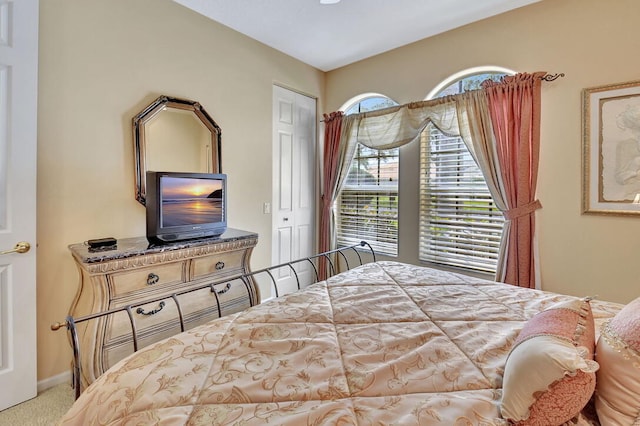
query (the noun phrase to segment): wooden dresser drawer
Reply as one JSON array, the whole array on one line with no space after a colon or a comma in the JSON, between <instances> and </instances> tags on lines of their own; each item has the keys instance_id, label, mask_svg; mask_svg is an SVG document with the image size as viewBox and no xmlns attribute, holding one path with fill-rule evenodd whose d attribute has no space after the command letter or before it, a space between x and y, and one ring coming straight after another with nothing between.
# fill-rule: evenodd
<instances>
[{"instance_id":1,"label":"wooden dresser drawer","mask_svg":"<svg viewBox=\"0 0 640 426\"><path fill-rule=\"evenodd\" d=\"M140 306L147 315L138 312L138 308L134 308L133 312L138 338L138 349L144 347L162 338L177 334L181 332L178 312L175 301L169 297L161 301ZM104 370L108 368L127 355L133 352L133 344L130 320L125 311L110 316L107 320L107 330L103 363ZM209 287L179 296L178 297L185 324L185 331L219 317L215 297ZM245 309L250 306L250 296L245 285L239 280L233 280L229 285L222 283L214 286L218 294L222 317Z\"/></svg>"},{"instance_id":2,"label":"wooden dresser drawer","mask_svg":"<svg viewBox=\"0 0 640 426\"><path fill-rule=\"evenodd\" d=\"M111 298L117 298L130 295L132 293L143 291L146 292L174 284L184 283L186 280L186 262L173 262L175 263L160 264L128 271L113 273L108 276Z\"/></svg>"},{"instance_id":3,"label":"wooden dresser drawer","mask_svg":"<svg viewBox=\"0 0 640 426\"><path fill-rule=\"evenodd\" d=\"M235 273L239 275L244 272L243 265L246 250L240 250L236 251L222 253L201 257L193 259L191 263L190 279L193 280L215 274L221 276L230 276Z\"/></svg>"}]
</instances>

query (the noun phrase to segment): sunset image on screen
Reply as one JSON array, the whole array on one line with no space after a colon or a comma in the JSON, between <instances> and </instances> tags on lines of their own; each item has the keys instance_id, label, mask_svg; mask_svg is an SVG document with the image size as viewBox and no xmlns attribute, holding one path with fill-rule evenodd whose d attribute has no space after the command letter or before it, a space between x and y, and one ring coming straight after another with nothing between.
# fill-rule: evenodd
<instances>
[{"instance_id":1,"label":"sunset image on screen","mask_svg":"<svg viewBox=\"0 0 640 426\"><path fill-rule=\"evenodd\" d=\"M212 223L221 221L223 217L223 184L222 180L208 179L175 177L163 176L161 180L162 212L161 222L163 227Z\"/></svg>"}]
</instances>

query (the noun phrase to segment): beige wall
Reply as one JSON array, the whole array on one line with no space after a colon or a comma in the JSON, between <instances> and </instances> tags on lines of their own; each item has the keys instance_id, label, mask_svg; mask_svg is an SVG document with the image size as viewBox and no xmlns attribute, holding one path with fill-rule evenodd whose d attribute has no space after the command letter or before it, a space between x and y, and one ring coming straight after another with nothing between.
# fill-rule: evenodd
<instances>
[{"instance_id":1,"label":"beige wall","mask_svg":"<svg viewBox=\"0 0 640 426\"><path fill-rule=\"evenodd\" d=\"M476 66L495 65L521 71L565 72L566 77L543 85L541 151L538 187L538 196L544 207L537 212L542 289L578 295L597 295L603 299L626 302L640 295L640 285L636 267L640 250L640 217L612 217L581 214L581 92L583 88L640 79L640 35L636 22L640 12L640 2L633 0L545 0L538 3L388 52L327 74L326 107L333 111L353 96L366 92L382 93L401 103L422 99L441 81L456 72ZM400 237L399 259L417 263L418 205L418 145L404 147L401 154L400 199Z\"/></svg>"},{"instance_id":2,"label":"beige wall","mask_svg":"<svg viewBox=\"0 0 640 426\"><path fill-rule=\"evenodd\" d=\"M401 103L424 98L433 87L454 72L480 65L496 65L522 71L566 72L567 77L543 86L542 140L538 196L545 207L538 212L543 289L579 295L598 295L604 299L625 302L639 295L634 268L640 248L640 218L581 215L581 90L586 87L640 79L640 44L635 19L640 13L640 4L635 0L548 0L380 55L374 58L325 74L205 19L168 0L41 1L40 44L38 183L38 376L41 380L69 370L70 352L64 332L49 332L49 324L64 318L77 288L77 274L66 245L108 235L120 238L145 234L144 208L133 197L134 169L130 119L161 93L200 101L223 130L223 168L230 176L230 226L257 231L261 238L253 259L254 268L269 264L271 216L262 214L262 202L269 201L271 190L271 92L274 81L320 98L319 112L334 111L351 97L366 92L380 92ZM402 149L400 259L417 263L418 147L414 145Z\"/></svg>"},{"instance_id":3,"label":"beige wall","mask_svg":"<svg viewBox=\"0 0 640 426\"><path fill-rule=\"evenodd\" d=\"M271 199L272 84L278 83L319 98L324 92L324 74L317 70L200 16L169 0L40 1L39 109L38 114L38 283L38 378L43 380L69 370L71 353L65 333L49 331L50 323L64 319L77 288L78 275L66 245L97 237L112 236L119 238L145 235L145 209L134 200L134 173L131 118L161 94L198 100L221 127L223 171L229 175L229 226L259 232L260 240L252 261L254 267L264 267L271 262L271 216L262 214L262 203Z\"/></svg>"}]
</instances>

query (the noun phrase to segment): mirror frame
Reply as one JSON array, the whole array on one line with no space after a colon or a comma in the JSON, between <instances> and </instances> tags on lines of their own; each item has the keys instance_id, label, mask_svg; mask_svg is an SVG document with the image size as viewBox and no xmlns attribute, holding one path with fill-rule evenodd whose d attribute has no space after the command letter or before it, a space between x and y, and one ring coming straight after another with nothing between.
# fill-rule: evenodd
<instances>
[{"instance_id":1,"label":"mirror frame","mask_svg":"<svg viewBox=\"0 0 640 426\"><path fill-rule=\"evenodd\" d=\"M159 113L166 109L171 108L193 112L195 115L211 133L212 137L212 153L211 164L213 170L209 170L208 173L221 173L221 129L212 118L205 110L200 103L194 101L166 96L162 95L146 107L133 118L133 130L136 183L135 181L136 200L146 206L146 176L147 166L146 153L149 142L146 137L145 125Z\"/></svg>"}]
</instances>

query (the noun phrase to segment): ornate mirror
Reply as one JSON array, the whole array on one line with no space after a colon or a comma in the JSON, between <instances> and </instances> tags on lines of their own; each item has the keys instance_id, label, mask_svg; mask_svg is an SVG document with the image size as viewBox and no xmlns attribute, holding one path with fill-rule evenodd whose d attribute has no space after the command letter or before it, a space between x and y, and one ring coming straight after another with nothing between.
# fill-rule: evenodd
<instances>
[{"instance_id":1,"label":"ornate mirror","mask_svg":"<svg viewBox=\"0 0 640 426\"><path fill-rule=\"evenodd\" d=\"M136 199L145 206L146 194L146 171L153 171L221 173L221 129L198 102L164 96L160 96L133 118L133 132L135 152L136 182Z\"/></svg>"}]
</instances>

